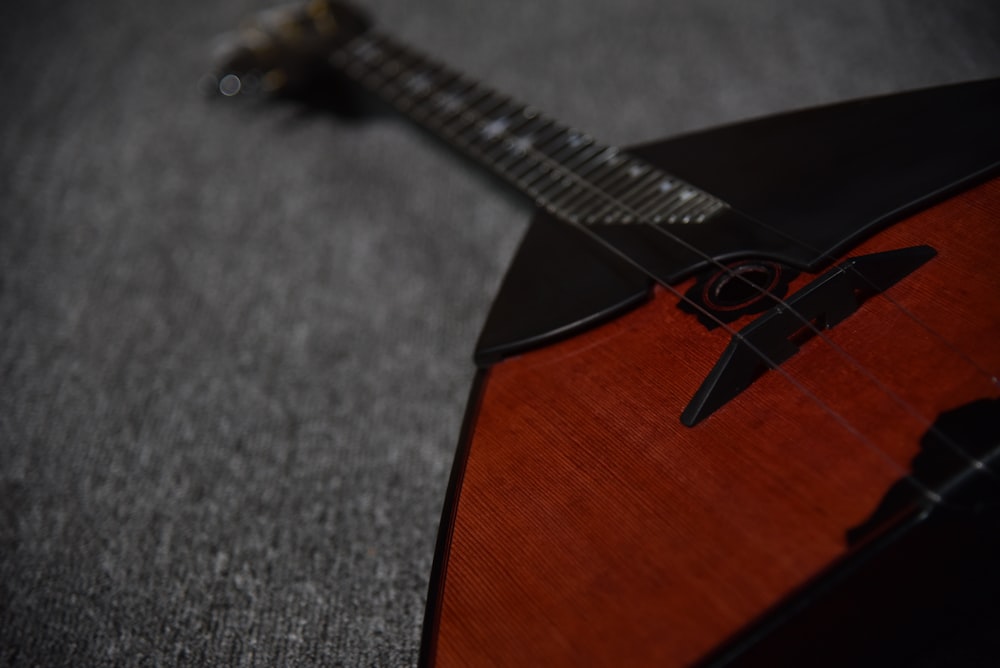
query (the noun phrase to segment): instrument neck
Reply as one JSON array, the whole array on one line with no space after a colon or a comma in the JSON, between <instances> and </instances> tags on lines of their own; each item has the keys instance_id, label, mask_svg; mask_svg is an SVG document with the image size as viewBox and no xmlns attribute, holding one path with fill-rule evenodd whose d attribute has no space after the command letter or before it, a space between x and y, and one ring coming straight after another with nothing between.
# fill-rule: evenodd
<instances>
[{"instance_id":1,"label":"instrument neck","mask_svg":"<svg viewBox=\"0 0 1000 668\"><path fill-rule=\"evenodd\" d=\"M599 143L590 136L549 117L423 55L384 33L369 31L332 52L328 60L336 70L516 188L538 206L568 222L585 224L666 223L701 223L726 206L720 200L615 147Z\"/></svg>"}]
</instances>

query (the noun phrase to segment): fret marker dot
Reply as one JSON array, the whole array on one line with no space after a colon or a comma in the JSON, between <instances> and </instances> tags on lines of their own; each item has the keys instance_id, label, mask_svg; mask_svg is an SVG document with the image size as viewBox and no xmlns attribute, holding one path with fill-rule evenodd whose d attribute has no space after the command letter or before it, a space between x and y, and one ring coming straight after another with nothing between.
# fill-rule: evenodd
<instances>
[{"instance_id":1,"label":"fret marker dot","mask_svg":"<svg viewBox=\"0 0 1000 668\"><path fill-rule=\"evenodd\" d=\"M483 127L480 132L485 139L490 140L495 138L504 133L510 122L505 118L498 118L490 122Z\"/></svg>"},{"instance_id":2,"label":"fret marker dot","mask_svg":"<svg viewBox=\"0 0 1000 668\"><path fill-rule=\"evenodd\" d=\"M462 107L462 98L458 95L454 93L441 93L435 100L436 104L443 110L450 113L456 111Z\"/></svg>"},{"instance_id":3,"label":"fret marker dot","mask_svg":"<svg viewBox=\"0 0 1000 668\"><path fill-rule=\"evenodd\" d=\"M518 155L522 155L528 152L532 146L532 140L528 137L518 136L509 141L509 147L512 152Z\"/></svg>"},{"instance_id":4,"label":"fret marker dot","mask_svg":"<svg viewBox=\"0 0 1000 668\"><path fill-rule=\"evenodd\" d=\"M424 73L420 73L412 75L408 78L405 85L408 90L415 95L419 95L427 91L431 86L430 78Z\"/></svg>"}]
</instances>

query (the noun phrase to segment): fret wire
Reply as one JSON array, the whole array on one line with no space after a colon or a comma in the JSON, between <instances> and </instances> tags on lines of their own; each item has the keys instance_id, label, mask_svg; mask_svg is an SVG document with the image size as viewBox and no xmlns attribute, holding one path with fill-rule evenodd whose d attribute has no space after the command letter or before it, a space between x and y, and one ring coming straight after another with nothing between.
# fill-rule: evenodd
<instances>
[{"instance_id":1,"label":"fret wire","mask_svg":"<svg viewBox=\"0 0 1000 668\"><path fill-rule=\"evenodd\" d=\"M636 180L642 179L639 177L633 177L626 174L624 175L618 174L606 183L596 186L601 190L616 199L621 199L612 193L616 192L616 191L623 187L627 188L634 184Z\"/></svg>"},{"instance_id":2,"label":"fret wire","mask_svg":"<svg viewBox=\"0 0 1000 668\"><path fill-rule=\"evenodd\" d=\"M577 202L582 198L589 198L594 192L585 181L580 181L568 173L563 172L562 177L547 185L542 190L547 193L544 196L546 203L556 210L566 212L571 209L573 204Z\"/></svg>"},{"instance_id":3,"label":"fret wire","mask_svg":"<svg viewBox=\"0 0 1000 668\"><path fill-rule=\"evenodd\" d=\"M410 114L414 120L423 123L441 110L437 98L446 87L450 86L458 79L458 75L448 70L443 70L447 78L443 81L437 83L433 83L428 91L416 101L411 109Z\"/></svg>"},{"instance_id":4,"label":"fret wire","mask_svg":"<svg viewBox=\"0 0 1000 668\"><path fill-rule=\"evenodd\" d=\"M675 218L683 221L685 217L689 217L691 213L699 209L702 204L704 204L704 200L701 195L697 194L674 211L666 212L665 213L669 221Z\"/></svg>"},{"instance_id":5,"label":"fret wire","mask_svg":"<svg viewBox=\"0 0 1000 668\"><path fill-rule=\"evenodd\" d=\"M459 75L433 96L433 102L438 109L442 121L460 117L466 112L465 101L469 99L477 99L487 93L476 82ZM443 102L442 98L447 98Z\"/></svg>"},{"instance_id":6,"label":"fret wire","mask_svg":"<svg viewBox=\"0 0 1000 668\"><path fill-rule=\"evenodd\" d=\"M674 199L668 206L669 210L681 212L687 209L691 203L696 201L700 195L699 191L689 186L686 186L678 190Z\"/></svg>"},{"instance_id":7,"label":"fret wire","mask_svg":"<svg viewBox=\"0 0 1000 668\"><path fill-rule=\"evenodd\" d=\"M495 91L489 90L488 94L475 103L471 105L469 110L473 113L475 113L484 118L490 116L497 109L512 102L512 99Z\"/></svg>"},{"instance_id":8,"label":"fret wire","mask_svg":"<svg viewBox=\"0 0 1000 668\"><path fill-rule=\"evenodd\" d=\"M576 168L592 159L604 151L605 147L601 145L590 143L568 151L565 155L558 154L550 158L552 160L575 172Z\"/></svg>"},{"instance_id":9,"label":"fret wire","mask_svg":"<svg viewBox=\"0 0 1000 668\"><path fill-rule=\"evenodd\" d=\"M560 208L567 208L571 210L578 208L577 206L578 202L572 203L567 199L565 194L555 197L551 201L552 204ZM593 193L592 189L586 189L585 193L589 194ZM586 184L586 181L581 181L580 184Z\"/></svg>"},{"instance_id":10,"label":"fret wire","mask_svg":"<svg viewBox=\"0 0 1000 668\"><path fill-rule=\"evenodd\" d=\"M636 213L644 218L659 211L669 208L679 195L679 191L684 189L676 187L658 197L655 197L648 202L646 206L636 210Z\"/></svg>"},{"instance_id":11,"label":"fret wire","mask_svg":"<svg viewBox=\"0 0 1000 668\"><path fill-rule=\"evenodd\" d=\"M554 158L562 151L567 148L572 149L590 145L595 143L593 138L570 127L565 127L562 132L545 145L539 147L542 152Z\"/></svg>"},{"instance_id":12,"label":"fret wire","mask_svg":"<svg viewBox=\"0 0 1000 668\"><path fill-rule=\"evenodd\" d=\"M549 170L554 174L558 174L560 179L568 179L575 182L586 183L584 180L578 179L573 171L558 163L554 163L554 167Z\"/></svg>"},{"instance_id":13,"label":"fret wire","mask_svg":"<svg viewBox=\"0 0 1000 668\"><path fill-rule=\"evenodd\" d=\"M422 59L417 58L396 78L400 81L399 90L395 100L405 96L408 108L412 109L425 100L431 91L436 90L437 85L434 81L440 71L435 69L434 65ZM421 84L414 84L415 80L421 80Z\"/></svg>"},{"instance_id":14,"label":"fret wire","mask_svg":"<svg viewBox=\"0 0 1000 668\"><path fill-rule=\"evenodd\" d=\"M469 139L470 143L490 142L504 138L507 133L507 119L510 115L521 107L507 99L501 99L490 103L485 107L479 122L469 129Z\"/></svg>"},{"instance_id":15,"label":"fret wire","mask_svg":"<svg viewBox=\"0 0 1000 668\"><path fill-rule=\"evenodd\" d=\"M639 177L640 183L637 188L630 188L635 193L627 198L620 195L609 195L613 200L626 203L632 209L638 209L635 205L635 201L645 201L652 189L657 187L656 184L661 180L661 176L656 174L652 174L645 178ZM623 182L620 186L629 186L628 182ZM605 189L604 192L612 192Z\"/></svg>"},{"instance_id":16,"label":"fret wire","mask_svg":"<svg viewBox=\"0 0 1000 668\"><path fill-rule=\"evenodd\" d=\"M541 132L546 132L550 130L555 123L552 119L540 114L535 114L529 117L523 114L522 115L525 119L525 123L516 127L516 131L527 136L532 138L532 146L536 145Z\"/></svg>"},{"instance_id":17,"label":"fret wire","mask_svg":"<svg viewBox=\"0 0 1000 668\"><path fill-rule=\"evenodd\" d=\"M346 69L347 73L385 99L384 89L388 84L390 78L384 70L392 57L394 51L389 40L380 39L378 35L372 35L370 39L362 43L359 48L352 49L353 60Z\"/></svg>"},{"instance_id":18,"label":"fret wire","mask_svg":"<svg viewBox=\"0 0 1000 668\"><path fill-rule=\"evenodd\" d=\"M506 133L514 136L515 139L523 136L527 128L538 120L538 115L527 115L528 107L520 104L508 117L509 123L506 129Z\"/></svg>"},{"instance_id":19,"label":"fret wire","mask_svg":"<svg viewBox=\"0 0 1000 668\"><path fill-rule=\"evenodd\" d=\"M663 213L670 215L680 215L688 209L696 204L698 200L698 193L691 191L682 190L674 200L664 209Z\"/></svg>"},{"instance_id":20,"label":"fret wire","mask_svg":"<svg viewBox=\"0 0 1000 668\"><path fill-rule=\"evenodd\" d=\"M508 117L512 119L504 132L509 135L508 139L512 142L519 140L529 141L531 136L528 129L532 124L536 123L540 118L536 115L528 116L524 113L529 109L523 105Z\"/></svg>"},{"instance_id":21,"label":"fret wire","mask_svg":"<svg viewBox=\"0 0 1000 668\"><path fill-rule=\"evenodd\" d=\"M554 166L543 160L539 160L535 162L536 168L523 174L520 179L521 183L527 186L533 186L542 179L557 178L561 178L566 175L558 165Z\"/></svg>"},{"instance_id":22,"label":"fret wire","mask_svg":"<svg viewBox=\"0 0 1000 668\"><path fill-rule=\"evenodd\" d=\"M664 178L662 173L656 170L651 169L645 175L638 177L637 181L621 192L610 191L609 194L618 199L627 201L659 183Z\"/></svg>"},{"instance_id":23,"label":"fret wire","mask_svg":"<svg viewBox=\"0 0 1000 668\"><path fill-rule=\"evenodd\" d=\"M406 96L411 109L418 105L422 108L436 96L439 92L453 84L459 77L458 73L453 71L436 61L409 49L401 49L398 53L398 59L405 64L394 78L400 82L397 97Z\"/></svg>"},{"instance_id":24,"label":"fret wire","mask_svg":"<svg viewBox=\"0 0 1000 668\"><path fill-rule=\"evenodd\" d=\"M592 181L596 187L610 194L610 190L622 182L630 183L639 177L631 172L637 164L630 158L626 158L606 174L593 180Z\"/></svg>"},{"instance_id":25,"label":"fret wire","mask_svg":"<svg viewBox=\"0 0 1000 668\"><path fill-rule=\"evenodd\" d=\"M547 129L545 134L540 136L536 145L539 151L548 156L547 149L553 142L567 134L568 130L564 125L554 123Z\"/></svg>"},{"instance_id":26,"label":"fret wire","mask_svg":"<svg viewBox=\"0 0 1000 668\"><path fill-rule=\"evenodd\" d=\"M496 146L490 150L487 154L496 169L506 171L514 169L523 161L537 161L541 159L531 150L530 140L517 135L510 137L506 137Z\"/></svg>"},{"instance_id":27,"label":"fret wire","mask_svg":"<svg viewBox=\"0 0 1000 668\"><path fill-rule=\"evenodd\" d=\"M566 130L565 126L557 123L551 119L546 119L547 124L539 131L535 133L536 138L533 144L533 148L538 152L548 157L544 147L558 136L564 134Z\"/></svg>"},{"instance_id":28,"label":"fret wire","mask_svg":"<svg viewBox=\"0 0 1000 668\"><path fill-rule=\"evenodd\" d=\"M588 211L595 219L600 220L607 212L619 210L622 208L620 203L614 200L595 198L590 201L577 203L580 210L576 213L582 214Z\"/></svg>"},{"instance_id":29,"label":"fret wire","mask_svg":"<svg viewBox=\"0 0 1000 668\"><path fill-rule=\"evenodd\" d=\"M529 151L525 151L519 160L517 160L508 165L497 167L498 171L504 175L504 177L519 185L524 184L525 190L529 184L524 178L534 170L539 170L543 174L552 172L552 170ZM532 178L529 183L532 184L538 179ZM531 192L531 196L534 198L535 194Z\"/></svg>"},{"instance_id":30,"label":"fret wire","mask_svg":"<svg viewBox=\"0 0 1000 668\"><path fill-rule=\"evenodd\" d=\"M664 183L673 182L663 174L657 171L652 176L647 185L629 195L636 205L643 203L650 197L657 196L663 192L662 188Z\"/></svg>"},{"instance_id":31,"label":"fret wire","mask_svg":"<svg viewBox=\"0 0 1000 668\"><path fill-rule=\"evenodd\" d=\"M530 170L525 174L531 177L527 179L505 175L508 180L530 195L537 205L549 209L549 199L541 194L553 187L561 185L565 187L581 187L580 183L568 178L564 171L556 167L552 167L543 163L536 163L536 171Z\"/></svg>"},{"instance_id":32,"label":"fret wire","mask_svg":"<svg viewBox=\"0 0 1000 668\"><path fill-rule=\"evenodd\" d=\"M530 150L520 151L508 151L499 155L489 154L490 159L493 161L495 168L513 177L519 177L523 172L526 164L530 170L531 166L539 164L539 159Z\"/></svg>"},{"instance_id":33,"label":"fret wire","mask_svg":"<svg viewBox=\"0 0 1000 668\"><path fill-rule=\"evenodd\" d=\"M630 202L630 207L641 217L644 209L661 201L665 194L664 192L660 190L660 185L664 180L660 180L655 184L651 188L633 198Z\"/></svg>"},{"instance_id":34,"label":"fret wire","mask_svg":"<svg viewBox=\"0 0 1000 668\"><path fill-rule=\"evenodd\" d=\"M460 135L481 121L482 117L467 106L460 106L449 116L445 117L450 125L442 126L447 128L453 136L459 139ZM484 99L489 96L492 92L478 84L475 83L464 91L469 96L464 99L476 101Z\"/></svg>"},{"instance_id":35,"label":"fret wire","mask_svg":"<svg viewBox=\"0 0 1000 668\"><path fill-rule=\"evenodd\" d=\"M586 172L590 172L597 166L601 165L613 156L616 149L600 144L594 143L590 148L591 150L585 153L579 153L561 162L582 176L586 167Z\"/></svg>"},{"instance_id":36,"label":"fret wire","mask_svg":"<svg viewBox=\"0 0 1000 668\"><path fill-rule=\"evenodd\" d=\"M590 191L585 189L585 184L577 182L562 195L560 199L572 201L573 198L586 193ZM557 200L551 200L543 205L547 210L555 214L559 215L563 207L560 206Z\"/></svg>"},{"instance_id":37,"label":"fret wire","mask_svg":"<svg viewBox=\"0 0 1000 668\"><path fill-rule=\"evenodd\" d=\"M669 187L664 188L662 183L660 188L661 196L661 206L671 206L673 201L677 200L686 189L686 184L678 181L671 180L663 182L664 183L669 183Z\"/></svg>"},{"instance_id":38,"label":"fret wire","mask_svg":"<svg viewBox=\"0 0 1000 668\"><path fill-rule=\"evenodd\" d=\"M609 203L600 195L599 191L589 191L587 195L580 199L570 204L564 205L563 208L574 213L581 216L587 214L586 219L596 218L598 207L602 209L609 205L614 206L613 202Z\"/></svg>"},{"instance_id":39,"label":"fret wire","mask_svg":"<svg viewBox=\"0 0 1000 668\"><path fill-rule=\"evenodd\" d=\"M588 138L575 145L568 140L557 150L552 153L547 153L548 157L554 161L564 163L573 156L581 152L593 149L602 150L603 146L596 144L593 140Z\"/></svg>"},{"instance_id":40,"label":"fret wire","mask_svg":"<svg viewBox=\"0 0 1000 668\"><path fill-rule=\"evenodd\" d=\"M504 102L504 99L494 91L476 82L471 89L473 95L466 97L461 101L465 104L461 110L460 116L466 116L477 121L483 119L486 114L491 110Z\"/></svg>"},{"instance_id":41,"label":"fret wire","mask_svg":"<svg viewBox=\"0 0 1000 668\"><path fill-rule=\"evenodd\" d=\"M592 209L592 217L595 224L613 224L621 216L622 210L613 203L608 203L601 207Z\"/></svg>"},{"instance_id":42,"label":"fret wire","mask_svg":"<svg viewBox=\"0 0 1000 668\"><path fill-rule=\"evenodd\" d=\"M646 201L645 205L638 205L634 207L636 214L644 219L658 211L663 210L673 198L673 193L661 193Z\"/></svg>"},{"instance_id":43,"label":"fret wire","mask_svg":"<svg viewBox=\"0 0 1000 668\"><path fill-rule=\"evenodd\" d=\"M562 196L570 188L576 183L573 180L559 174L553 173L551 178L547 183L539 185L539 187L534 189L536 197L547 202L553 201L558 197Z\"/></svg>"},{"instance_id":44,"label":"fret wire","mask_svg":"<svg viewBox=\"0 0 1000 668\"><path fill-rule=\"evenodd\" d=\"M569 146L565 140L569 130L564 126L553 124L539 140L534 144L534 150L549 159L555 160L555 155L560 151Z\"/></svg>"},{"instance_id":45,"label":"fret wire","mask_svg":"<svg viewBox=\"0 0 1000 668\"><path fill-rule=\"evenodd\" d=\"M386 35L380 35L379 41L384 53L389 55L391 58L384 58L386 66L394 60L397 66L402 63L409 63L408 68L412 69L413 64L422 65L427 65L431 62L428 57L416 50Z\"/></svg>"},{"instance_id":46,"label":"fret wire","mask_svg":"<svg viewBox=\"0 0 1000 668\"><path fill-rule=\"evenodd\" d=\"M597 187L599 187L599 183L609 175L616 172L625 161L617 153L609 157L600 159L588 165L586 169L579 172L581 176Z\"/></svg>"},{"instance_id":47,"label":"fret wire","mask_svg":"<svg viewBox=\"0 0 1000 668\"><path fill-rule=\"evenodd\" d=\"M540 174L544 175L553 171L550 165L544 160L529 152L524 159L505 168L505 173L520 183L524 183L525 186L533 184L537 180L538 174L528 178L535 170L540 170Z\"/></svg>"},{"instance_id":48,"label":"fret wire","mask_svg":"<svg viewBox=\"0 0 1000 668\"><path fill-rule=\"evenodd\" d=\"M518 139L524 138L524 150L495 155L497 167L502 168L511 167L529 154L537 154L534 138L540 130L544 130L550 127L553 121L540 116L536 116L525 123L515 126L514 131L518 133Z\"/></svg>"},{"instance_id":49,"label":"fret wire","mask_svg":"<svg viewBox=\"0 0 1000 668\"><path fill-rule=\"evenodd\" d=\"M518 182L523 184L527 188L531 187L543 178L550 178L556 175L562 176L562 172L559 168L554 169L549 165L542 161L537 161L534 167L518 177Z\"/></svg>"},{"instance_id":50,"label":"fret wire","mask_svg":"<svg viewBox=\"0 0 1000 668\"><path fill-rule=\"evenodd\" d=\"M587 181L593 183L604 174L608 170L613 168L609 163L611 159L606 152L610 149L605 148L603 151L574 167L574 171Z\"/></svg>"},{"instance_id":51,"label":"fret wire","mask_svg":"<svg viewBox=\"0 0 1000 668\"><path fill-rule=\"evenodd\" d=\"M550 204L555 194L562 194L568 189L574 187L574 183L571 179L567 179L559 173L550 171L544 179L538 180L534 184L525 188L540 206L546 206Z\"/></svg>"},{"instance_id":52,"label":"fret wire","mask_svg":"<svg viewBox=\"0 0 1000 668\"><path fill-rule=\"evenodd\" d=\"M558 202L559 206L565 207L578 215L581 215L589 209L592 205L591 203L596 199L601 201L600 192L591 191L591 193L583 199L573 202Z\"/></svg>"},{"instance_id":53,"label":"fret wire","mask_svg":"<svg viewBox=\"0 0 1000 668\"><path fill-rule=\"evenodd\" d=\"M539 162L539 157L533 153L523 139L515 134L506 133L497 138L487 148L486 156L497 171L508 172L522 161Z\"/></svg>"}]
</instances>

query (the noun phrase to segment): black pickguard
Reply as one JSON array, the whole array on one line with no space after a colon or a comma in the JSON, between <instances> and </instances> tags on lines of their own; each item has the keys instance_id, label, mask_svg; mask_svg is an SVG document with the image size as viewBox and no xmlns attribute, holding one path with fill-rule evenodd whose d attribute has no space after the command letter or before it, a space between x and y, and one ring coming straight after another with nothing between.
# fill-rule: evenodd
<instances>
[{"instance_id":1,"label":"black pickguard","mask_svg":"<svg viewBox=\"0 0 1000 668\"><path fill-rule=\"evenodd\" d=\"M729 202L734 211L703 225L672 226L668 229L716 259L747 257L770 258L804 270L814 272L876 231L993 173L1000 165L1000 78L850 102L759 119L635 147L633 153ZM624 312L643 301L652 282L647 275L621 261L576 230L539 211L534 218L493 305L475 352L478 365L487 365L500 358L569 336ZM704 259L690 254L646 226L619 226L596 230L603 235L615 235L616 244L630 247L657 275L677 280L705 265Z\"/></svg>"}]
</instances>

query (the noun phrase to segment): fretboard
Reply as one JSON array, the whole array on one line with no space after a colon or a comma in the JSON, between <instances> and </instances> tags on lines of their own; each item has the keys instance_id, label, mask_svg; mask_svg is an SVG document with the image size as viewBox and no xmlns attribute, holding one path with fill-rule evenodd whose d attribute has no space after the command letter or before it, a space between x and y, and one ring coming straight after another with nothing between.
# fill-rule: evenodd
<instances>
[{"instance_id":1,"label":"fretboard","mask_svg":"<svg viewBox=\"0 0 1000 668\"><path fill-rule=\"evenodd\" d=\"M722 201L618 148L598 143L591 136L562 124L419 53L384 34L369 31L334 51L328 58L333 67L463 153L471 157L532 199L537 205L563 220L583 224L672 223L702 223L727 206Z\"/></svg>"}]
</instances>

